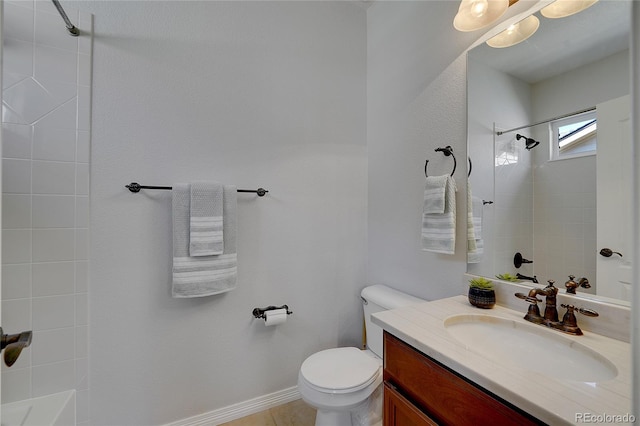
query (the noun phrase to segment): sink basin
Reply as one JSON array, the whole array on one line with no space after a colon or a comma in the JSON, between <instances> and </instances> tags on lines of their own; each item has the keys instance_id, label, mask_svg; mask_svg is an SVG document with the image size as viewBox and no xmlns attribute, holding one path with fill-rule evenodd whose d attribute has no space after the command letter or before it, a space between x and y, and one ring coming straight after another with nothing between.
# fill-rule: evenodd
<instances>
[{"instance_id":1,"label":"sink basin","mask_svg":"<svg viewBox=\"0 0 640 426\"><path fill-rule=\"evenodd\" d=\"M515 367L543 374L553 378L584 382L599 382L615 378L618 373L617 368L607 359L595 351L557 332L540 326L489 315L456 315L445 319L444 326L453 338L464 344L467 348L499 363L507 363Z\"/></svg>"}]
</instances>

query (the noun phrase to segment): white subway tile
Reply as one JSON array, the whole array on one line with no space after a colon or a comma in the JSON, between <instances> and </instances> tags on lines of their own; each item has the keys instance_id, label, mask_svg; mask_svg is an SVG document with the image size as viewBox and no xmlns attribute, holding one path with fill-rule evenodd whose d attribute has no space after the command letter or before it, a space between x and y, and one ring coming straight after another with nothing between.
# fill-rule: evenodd
<instances>
[{"instance_id":1,"label":"white subway tile","mask_svg":"<svg viewBox=\"0 0 640 426\"><path fill-rule=\"evenodd\" d=\"M2 106L2 122L5 123L20 124L24 125L28 125L31 123L27 123L26 120L21 117L14 111L10 109L7 105L3 103ZM7 80L8 75L9 77L9 73L3 73L3 82L4 84Z\"/></svg>"},{"instance_id":2,"label":"white subway tile","mask_svg":"<svg viewBox=\"0 0 640 426\"><path fill-rule=\"evenodd\" d=\"M69 327L50 330L38 331L34 331L34 334L31 346L32 350L32 365L36 366L44 364L55 363L68 360L73 360L75 352L75 327ZM75 384L74 380L71 385Z\"/></svg>"},{"instance_id":3,"label":"white subway tile","mask_svg":"<svg viewBox=\"0 0 640 426\"><path fill-rule=\"evenodd\" d=\"M31 368L24 368L16 369L18 368L5 371L2 372L2 403L7 403L24 400L31 398Z\"/></svg>"},{"instance_id":4,"label":"white subway tile","mask_svg":"<svg viewBox=\"0 0 640 426\"><path fill-rule=\"evenodd\" d=\"M41 161L33 161L33 194L50 194L73 195L75 191L75 163L68 163Z\"/></svg>"},{"instance_id":5,"label":"white subway tile","mask_svg":"<svg viewBox=\"0 0 640 426\"><path fill-rule=\"evenodd\" d=\"M89 327L87 326L77 326L76 329L76 358L84 358L88 357Z\"/></svg>"},{"instance_id":6,"label":"white subway tile","mask_svg":"<svg viewBox=\"0 0 640 426\"><path fill-rule=\"evenodd\" d=\"M73 99L78 95L78 88L76 83L67 83L52 79L51 77L40 76L36 81L46 89L55 103L55 108L56 108Z\"/></svg>"},{"instance_id":7,"label":"white subway tile","mask_svg":"<svg viewBox=\"0 0 640 426\"><path fill-rule=\"evenodd\" d=\"M32 266L32 293L34 297L72 294L75 290L75 266L74 262L48 262L46 263L34 263Z\"/></svg>"},{"instance_id":8,"label":"white subway tile","mask_svg":"<svg viewBox=\"0 0 640 426\"><path fill-rule=\"evenodd\" d=\"M80 260L88 260L89 242L89 234L87 229L76 229L75 243L76 245L75 255L75 259Z\"/></svg>"},{"instance_id":9,"label":"white subway tile","mask_svg":"<svg viewBox=\"0 0 640 426\"><path fill-rule=\"evenodd\" d=\"M14 159L4 159L2 166L2 193L10 193L31 194L31 168L32 164L30 160Z\"/></svg>"},{"instance_id":10,"label":"white subway tile","mask_svg":"<svg viewBox=\"0 0 640 426\"><path fill-rule=\"evenodd\" d=\"M65 327L73 327L75 324L75 295L63 295L61 296L33 297L32 304L33 330L37 331L55 329Z\"/></svg>"},{"instance_id":11,"label":"white subway tile","mask_svg":"<svg viewBox=\"0 0 640 426\"><path fill-rule=\"evenodd\" d=\"M50 128L36 125L34 129L33 142L33 160L75 161L76 141L76 130L70 129Z\"/></svg>"},{"instance_id":12,"label":"white subway tile","mask_svg":"<svg viewBox=\"0 0 640 426\"><path fill-rule=\"evenodd\" d=\"M32 78L28 78L8 88L3 93L3 100L9 107L29 124L33 123L54 109L60 104L39 84Z\"/></svg>"},{"instance_id":13,"label":"white subway tile","mask_svg":"<svg viewBox=\"0 0 640 426\"><path fill-rule=\"evenodd\" d=\"M88 293L82 293L80 294L76 294L75 299L76 318L75 321L76 325L81 326L88 325Z\"/></svg>"},{"instance_id":14,"label":"white subway tile","mask_svg":"<svg viewBox=\"0 0 640 426\"><path fill-rule=\"evenodd\" d=\"M88 423L89 419L89 400L90 390L81 390L76 393L76 424L80 426L85 423L89 424Z\"/></svg>"},{"instance_id":15,"label":"white subway tile","mask_svg":"<svg viewBox=\"0 0 640 426\"><path fill-rule=\"evenodd\" d=\"M4 7L3 32L4 37L22 40L29 42L33 42L34 38L34 23L33 10L22 7L12 3L5 3Z\"/></svg>"},{"instance_id":16,"label":"white subway tile","mask_svg":"<svg viewBox=\"0 0 640 426\"><path fill-rule=\"evenodd\" d=\"M90 163L90 132L86 131L77 131L77 144L76 161L83 163Z\"/></svg>"},{"instance_id":17,"label":"white subway tile","mask_svg":"<svg viewBox=\"0 0 640 426\"><path fill-rule=\"evenodd\" d=\"M31 264L11 264L11 265L2 265L2 296L3 300L7 300L25 298L31 297Z\"/></svg>"},{"instance_id":18,"label":"white subway tile","mask_svg":"<svg viewBox=\"0 0 640 426\"><path fill-rule=\"evenodd\" d=\"M75 196L49 195L33 195L33 228L73 228L75 225Z\"/></svg>"},{"instance_id":19,"label":"white subway tile","mask_svg":"<svg viewBox=\"0 0 640 426\"><path fill-rule=\"evenodd\" d=\"M6 89L27 78L31 78L33 73L33 56L34 48L33 43L10 38L4 39L3 48L3 88Z\"/></svg>"},{"instance_id":20,"label":"white subway tile","mask_svg":"<svg viewBox=\"0 0 640 426\"><path fill-rule=\"evenodd\" d=\"M75 196L76 202L76 217L75 228L88 228L89 224L89 197L85 196Z\"/></svg>"},{"instance_id":21,"label":"white subway tile","mask_svg":"<svg viewBox=\"0 0 640 426\"><path fill-rule=\"evenodd\" d=\"M75 384L75 363L72 359L68 361L51 364L41 365L32 368L32 392L34 397L38 397L68 390L73 388Z\"/></svg>"},{"instance_id":22,"label":"white subway tile","mask_svg":"<svg viewBox=\"0 0 640 426\"><path fill-rule=\"evenodd\" d=\"M76 368L76 382L75 389L78 391L83 390L87 390L89 382L88 377L89 373L88 364L88 358L82 357L75 360Z\"/></svg>"},{"instance_id":23,"label":"white subway tile","mask_svg":"<svg viewBox=\"0 0 640 426\"><path fill-rule=\"evenodd\" d=\"M38 121L35 126L37 127L41 126L47 128L69 129L76 130L77 100L74 98L57 107L51 112Z\"/></svg>"},{"instance_id":24,"label":"white subway tile","mask_svg":"<svg viewBox=\"0 0 640 426\"><path fill-rule=\"evenodd\" d=\"M89 165L85 163L78 163L76 166L76 195L89 195Z\"/></svg>"},{"instance_id":25,"label":"white subway tile","mask_svg":"<svg viewBox=\"0 0 640 426\"><path fill-rule=\"evenodd\" d=\"M33 231L33 262L39 262L70 261L74 260L74 229L37 229Z\"/></svg>"},{"instance_id":26,"label":"white subway tile","mask_svg":"<svg viewBox=\"0 0 640 426\"><path fill-rule=\"evenodd\" d=\"M90 130L91 104L91 88L84 86L78 86L78 130Z\"/></svg>"},{"instance_id":27,"label":"white subway tile","mask_svg":"<svg viewBox=\"0 0 640 426\"><path fill-rule=\"evenodd\" d=\"M34 69L34 75L37 81L43 81L52 80L72 84L77 84L77 65L78 57L77 53L40 44L36 44L35 50Z\"/></svg>"},{"instance_id":28,"label":"white subway tile","mask_svg":"<svg viewBox=\"0 0 640 426\"><path fill-rule=\"evenodd\" d=\"M2 326L5 333L13 334L32 329L32 313L31 304L29 299L15 299L11 300L2 300Z\"/></svg>"},{"instance_id":29,"label":"white subway tile","mask_svg":"<svg viewBox=\"0 0 640 426\"><path fill-rule=\"evenodd\" d=\"M2 223L3 229L23 229L31 227L31 195L27 194L2 194Z\"/></svg>"},{"instance_id":30,"label":"white subway tile","mask_svg":"<svg viewBox=\"0 0 640 426\"><path fill-rule=\"evenodd\" d=\"M29 263L31 260L32 243L31 245L32 234L32 230L4 230L2 233L2 264Z\"/></svg>"},{"instance_id":31,"label":"white subway tile","mask_svg":"<svg viewBox=\"0 0 640 426\"><path fill-rule=\"evenodd\" d=\"M75 279L76 283L76 287L75 289L76 293L84 293L88 292L88 261L78 261L74 264L76 264L76 275Z\"/></svg>"},{"instance_id":32,"label":"white subway tile","mask_svg":"<svg viewBox=\"0 0 640 426\"><path fill-rule=\"evenodd\" d=\"M3 158L31 159L32 135L32 131L33 127L29 125L25 125L6 123L2 123L2 136L3 138L2 153Z\"/></svg>"}]
</instances>

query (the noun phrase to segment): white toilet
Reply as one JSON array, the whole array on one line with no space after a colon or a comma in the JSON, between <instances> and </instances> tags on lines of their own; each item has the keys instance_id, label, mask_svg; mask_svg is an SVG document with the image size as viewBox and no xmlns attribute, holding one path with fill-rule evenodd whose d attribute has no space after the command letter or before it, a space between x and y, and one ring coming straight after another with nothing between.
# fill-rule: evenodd
<instances>
[{"instance_id":1,"label":"white toilet","mask_svg":"<svg viewBox=\"0 0 640 426\"><path fill-rule=\"evenodd\" d=\"M365 325L367 340L367 349L363 350L353 347L334 348L318 352L308 357L301 366L298 378L298 388L304 401L317 409L315 426L372 426L381 424L382 416L382 380L383 332L381 328L371 322L371 314L381 311L423 302L425 301L382 285L375 285L364 288L361 293L364 307Z\"/></svg>"}]
</instances>

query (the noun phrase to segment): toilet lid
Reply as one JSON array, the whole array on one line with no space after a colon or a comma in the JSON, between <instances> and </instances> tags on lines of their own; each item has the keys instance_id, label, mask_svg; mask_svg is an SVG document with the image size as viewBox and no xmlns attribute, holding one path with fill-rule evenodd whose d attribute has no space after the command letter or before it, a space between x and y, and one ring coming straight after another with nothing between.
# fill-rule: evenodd
<instances>
[{"instance_id":1,"label":"toilet lid","mask_svg":"<svg viewBox=\"0 0 640 426\"><path fill-rule=\"evenodd\" d=\"M354 347L345 347L325 350L313 354L303 362L300 370L301 374L307 382L315 387L339 392L349 389L364 387L374 381L378 375L381 368L381 361L366 354Z\"/></svg>"}]
</instances>

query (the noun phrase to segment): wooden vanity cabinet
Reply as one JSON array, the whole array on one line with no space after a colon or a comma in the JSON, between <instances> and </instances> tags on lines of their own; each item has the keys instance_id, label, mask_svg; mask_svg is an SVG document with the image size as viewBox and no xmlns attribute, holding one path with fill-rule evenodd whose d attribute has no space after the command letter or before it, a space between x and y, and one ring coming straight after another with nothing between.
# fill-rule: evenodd
<instances>
[{"instance_id":1,"label":"wooden vanity cabinet","mask_svg":"<svg viewBox=\"0 0 640 426\"><path fill-rule=\"evenodd\" d=\"M471 382L415 349L389 333L384 332L384 426L462 425L485 426L511 425L518 426L543 424L520 410L503 402Z\"/></svg>"}]
</instances>

